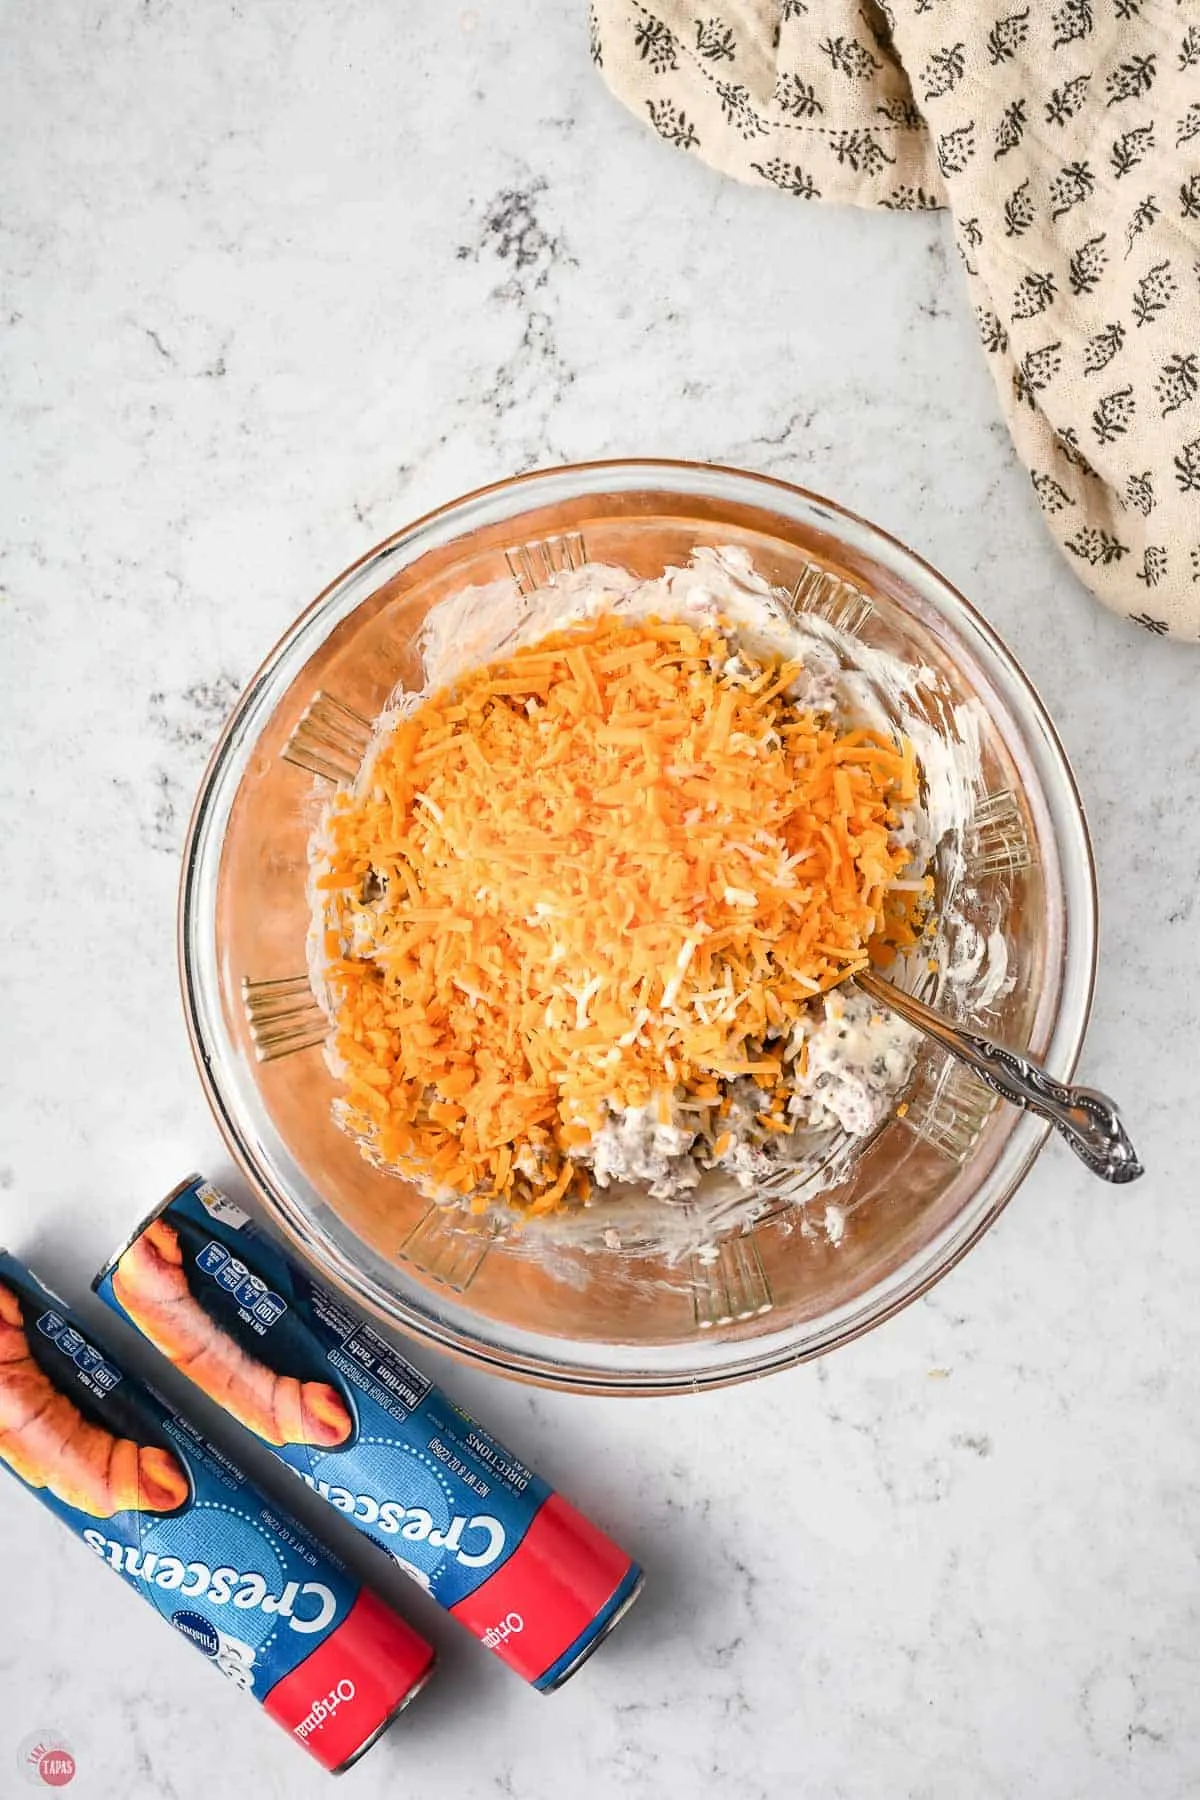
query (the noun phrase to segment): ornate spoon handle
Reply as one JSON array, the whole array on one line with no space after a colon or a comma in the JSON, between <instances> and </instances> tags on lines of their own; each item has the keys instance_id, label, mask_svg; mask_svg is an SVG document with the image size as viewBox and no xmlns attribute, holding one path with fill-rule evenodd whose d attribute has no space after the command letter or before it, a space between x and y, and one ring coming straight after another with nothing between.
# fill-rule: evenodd
<instances>
[{"instance_id":1,"label":"ornate spoon handle","mask_svg":"<svg viewBox=\"0 0 1200 1800\"><path fill-rule=\"evenodd\" d=\"M1021 1109L1031 1111L1052 1124L1091 1171L1108 1182L1125 1183L1138 1179L1144 1171L1112 1099L1095 1089L1059 1083L1035 1061L952 1023L917 999L870 971L855 976L860 989L890 1008L969 1067L993 1092Z\"/></svg>"}]
</instances>

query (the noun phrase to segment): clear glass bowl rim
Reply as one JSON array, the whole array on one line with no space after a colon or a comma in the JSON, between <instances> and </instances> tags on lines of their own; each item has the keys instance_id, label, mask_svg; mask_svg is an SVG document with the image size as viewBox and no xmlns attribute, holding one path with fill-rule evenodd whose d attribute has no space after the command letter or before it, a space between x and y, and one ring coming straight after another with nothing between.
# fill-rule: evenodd
<instances>
[{"instance_id":1,"label":"clear glass bowl rim","mask_svg":"<svg viewBox=\"0 0 1200 1800\"><path fill-rule=\"evenodd\" d=\"M1044 1060L1062 1081L1074 1075L1090 1016L1097 967L1098 897L1094 859L1082 802L1065 750L1035 687L1002 640L972 604L936 569L892 534L823 496L774 477L722 465L683 460L631 458L593 461L534 470L484 486L437 507L385 538L335 577L283 633L246 686L213 749L193 807L183 853L178 906L178 959L184 1011L195 1062L209 1107L235 1160L284 1236L350 1297L387 1324L481 1368L537 1385L608 1395L678 1394L726 1386L813 1359L865 1334L916 1300L952 1270L998 1218L1045 1144L1050 1128L1024 1113L976 1192L944 1230L879 1284L836 1313L772 1335L729 1343L735 1354L714 1363L697 1352L723 1342L717 1330L688 1345L654 1348L656 1366L629 1368L561 1361L536 1349L500 1348L421 1313L365 1273L260 1163L245 1125L228 1102L220 1071L237 1053L225 1029L216 983L215 894L226 820L262 724L283 692L333 629L364 600L363 579L378 567L381 580L433 549L538 506L600 494L651 490L687 498L755 505L795 524L814 525L890 568L964 636L1008 704L1035 759L1057 838L1069 925L1060 1004Z\"/></svg>"}]
</instances>

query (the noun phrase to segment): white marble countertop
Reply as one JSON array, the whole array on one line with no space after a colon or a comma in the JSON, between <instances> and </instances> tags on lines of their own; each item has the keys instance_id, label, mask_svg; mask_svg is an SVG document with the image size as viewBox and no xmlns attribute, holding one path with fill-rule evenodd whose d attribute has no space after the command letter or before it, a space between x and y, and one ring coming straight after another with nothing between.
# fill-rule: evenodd
<instances>
[{"instance_id":1,"label":"white marble countertop","mask_svg":"<svg viewBox=\"0 0 1200 1800\"><path fill-rule=\"evenodd\" d=\"M1200 1791L1196 1554L1200 1488L1196 1049L1200 767L1196 655L1117 622L1091 602L1052 550L999 418L944 221L824 210L724 184L620 113L589 68L583 3L243 7L165 0L11 1L1 15L3 489L0 611L3 1045L0 1238L74 1292L139 1213L191 1166L227 1166L191 1067L176 995L173 924L178 852L192 792L224 712L268 645L329 577L391 528L475 484L543 462L627 453L710 458L781 474L834 496L915 544L985 610L1040 685L1074 759L1095 835L1104 903L1102 968L1084 1073L1120 1093L1151 1172L1136 1190L1106 1192L1052 1147L994 1231L929 1299L830 1361L733 1392L673 1402L578 1401L442 1369L452 1390L640 1555L651 1575L642 1604L577 1682L549 1701L534 1695L408 1588L400 1599L440 1646L442 1677L350 1779L362 1800L398 1793L480 1800L806 1795L813 1800L1181 1800ZM327 1780L7 1482L0 1496L7 1629L0 1650L0 1795L23 1793L16 1748L37 1727L60 1729L76 1748L80 1800L316 1796Z\"/></svg>"}]
</instances>

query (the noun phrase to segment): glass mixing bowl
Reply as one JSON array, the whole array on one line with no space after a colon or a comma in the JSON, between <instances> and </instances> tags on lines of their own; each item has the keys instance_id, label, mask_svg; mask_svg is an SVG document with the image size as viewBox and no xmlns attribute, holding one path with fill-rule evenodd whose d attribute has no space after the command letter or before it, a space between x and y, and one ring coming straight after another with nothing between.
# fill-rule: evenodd
<instances>
[{"instance_id":1,"label":"glass mixing bowl","mask_svg":"<svg viewBox=\"0 0 1200 1800\"><path fill-rule=\"evenodd\" d=\"M456 501L397 533L338 578L298 619L247 687L211 758L189 830L181 897L180 952L186 1011L201 1078L230 1148L279 1226L333 1283L392 1325L501 1373L586 1392L680 1392L745 1379L830 1350L884 1320L943 1276L994 1221L1044 1144L1046 1126L992 1100L976 1080L932 1047L922 1048L904 1116L891 1119L862 1149L836 1190L813 1201L815 1220L833 1200L842 1235L812 1228L804 1208L769 1199L756 1225L681 1263L594 1241L534 1254L531 1230L513 1239L461 1214L439 1211L406 1182L369 1165L331 1117L336 1085L322 1054L326 1022L308 988L307 838L332 784L354 776L373 721L397 684L421 685L416 638L428 608L455 590L509 576L524 592L587 557L654 576L701 545L741 545L759 570L806 608L937 671L954 699L981 703L982 790L967 851L980 926L1004 932L1012 987L977 1016L982 1029L1040 1057L1060 1079L1073 1075L1090 1008L1096 943L1095 875L1080 800L1060 743L1030 683L988 625L930 566L881 531L821 498L768 478L706 465L635 461L570 467L518 477Z\"/></svg>"}]
</instances>

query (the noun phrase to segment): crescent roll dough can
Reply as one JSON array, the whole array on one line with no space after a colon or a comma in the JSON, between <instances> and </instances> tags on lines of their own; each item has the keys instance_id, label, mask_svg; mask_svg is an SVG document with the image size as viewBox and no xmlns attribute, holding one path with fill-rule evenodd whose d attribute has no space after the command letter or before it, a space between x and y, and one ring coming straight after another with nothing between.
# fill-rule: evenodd
<instances>
[{"instance_id":1,"label":"crescent roll dough can","mask_svg":"<svg viewBox=\"0 0 1200 1800\"><path fill-rule=\"evenodd\" d=\"M339 1773L365 1752L423 1685L433 1666L434 1651L293 1518L265 1497L226 1456L122 1365L85 1325L19 1261L0 1251L0 1464L239 1688L253 1696L324 1768Z\"/></svg>"},{"instance_id":2,"label":"crescent roll dough can","mask_svg":"<svg viewBox=\"0 0 1200 1800\"><path fill-rule=\"evenodd\" d=\"M95 1280L96 1291L107 1304L389 1556L503 1661L543 1693L556 1689L576 1671L633 1603L642 1585L642 1571L624 1551L470 1418L364 1320L344 1299L315 1281L237 1206L201 1177L192 1177L173 1192Z\"/></svg>"}]
</instances>

